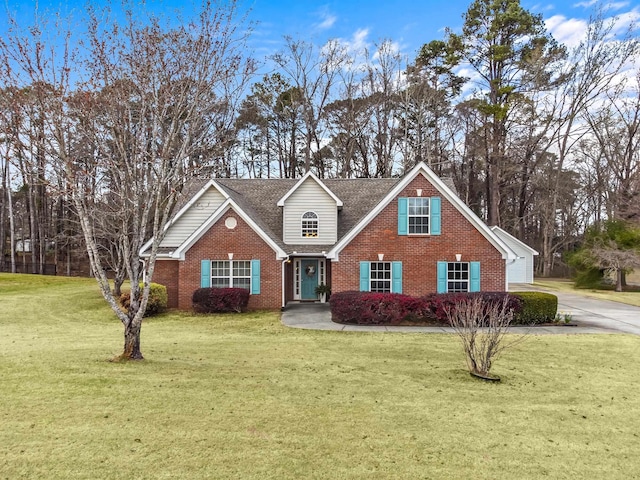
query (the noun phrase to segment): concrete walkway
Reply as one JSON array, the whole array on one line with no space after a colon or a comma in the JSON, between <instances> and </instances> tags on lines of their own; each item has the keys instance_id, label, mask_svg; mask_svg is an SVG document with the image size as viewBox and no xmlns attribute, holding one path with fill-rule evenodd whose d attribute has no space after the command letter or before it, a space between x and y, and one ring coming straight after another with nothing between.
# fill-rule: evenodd
<instances>
[{"instance_id":1,"label":"concrete walkway","mask_svg":"<svg viewBox=\"0 0 640 480\"><path fill-rule=\"evenodd\" d=\"M514 327L510 330L514 333L547 334L623 333L628 333L640 335L640 308L615 302L592 299L573 294L567 294L560 292L549 292L558 296L559 302L558 312L571 314L573 322L578 326L566 326L561 324L554 326ZM453 333L453 329L449 327L374 326L344 325L332 322L328 304L314 303L289 303L282 314L282 321L284 325L294 328L341 331L365 331L419 333ZM543 290L529 285L518 285L513 291L536 290Z\"/></svg>"}]
</instances>

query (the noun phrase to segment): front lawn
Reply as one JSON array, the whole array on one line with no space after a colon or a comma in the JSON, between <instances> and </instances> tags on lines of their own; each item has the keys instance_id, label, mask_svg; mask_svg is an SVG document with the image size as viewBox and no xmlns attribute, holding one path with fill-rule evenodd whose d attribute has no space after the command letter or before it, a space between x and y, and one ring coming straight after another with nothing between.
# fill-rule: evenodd
<instances>
[{"instance_id":1,"label":"front lawn","mask_svg":"<svg viewBox=\"0 0 640 480\"><path fill-rule=\"evenodd\" d=\"M499 359L493 370L504 379L499 385L473 380L466 371L457 338L450 335L330 332L289 329L281 325L278 313L208 316L171 313L145 321L142 332L143 362L112 363L107 360L122 352L122 327L102 301L93 280L0 274L0 479L98 479L415 479L632 478L640 476L637 453L640 442L640 337L628 335L533 335Z\"/></svg>"}]
</instances>

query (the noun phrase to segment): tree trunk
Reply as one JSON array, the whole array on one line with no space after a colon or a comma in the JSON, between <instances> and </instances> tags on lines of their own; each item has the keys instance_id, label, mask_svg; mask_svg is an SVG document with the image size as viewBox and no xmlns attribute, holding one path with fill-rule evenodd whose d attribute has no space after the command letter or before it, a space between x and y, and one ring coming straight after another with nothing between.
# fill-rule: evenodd
<instances>
[{"instance_id":1,"label":"tree trunk","mask_svg":"<svg viewBox=\"0 0 640 480\"><path fill-rule=\"evenodd\" d=\"M129 327L125 327L124 340L124 350L120 358L124 360L142 360L143 356L140 349L140 339L141 325L138 323L131 322Z\"/></svg>"},{"instance_id":2,"label":"tree trunk","mask_svg":"<svg viewBox=\"0 0 640 480\"><path fill-rule=\"evenodd\" d=\"M622 284L623 273L623 269L619 268L616 272L616 286L615 291L617 292L621 292L623 291Z\"/></svg>"}]
</instances>

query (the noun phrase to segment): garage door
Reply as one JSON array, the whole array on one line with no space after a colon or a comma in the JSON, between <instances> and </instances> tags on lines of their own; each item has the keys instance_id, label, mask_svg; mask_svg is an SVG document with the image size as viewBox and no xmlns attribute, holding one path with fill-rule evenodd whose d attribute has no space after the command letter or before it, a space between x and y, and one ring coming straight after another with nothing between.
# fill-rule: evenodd
<instances>
[{"instance_id":1,"label":"garage door","mask_svg":"<svg viewBox=\"0 0 640 480\"><path fill-rule=\"evenodd\" d=\"M527 283L528 281L526 277L526 259L522 257L517 259L514 263L508 264L507 269L507 273L508 283Z\"/></svg>"}]
</instances>

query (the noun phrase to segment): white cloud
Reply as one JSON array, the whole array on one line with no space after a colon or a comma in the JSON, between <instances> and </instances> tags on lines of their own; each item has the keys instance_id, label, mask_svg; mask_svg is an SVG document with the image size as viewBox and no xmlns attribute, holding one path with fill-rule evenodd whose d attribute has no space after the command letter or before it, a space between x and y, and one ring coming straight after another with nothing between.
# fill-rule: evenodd
<instances>
[{"instance_id":1,"label":"white cloud","mask_svg":"<svg viewBox=\"0 0 640 480\"><path fill-rule=\"evenodd\" d=\"M367 28L360 28L354 32L350 39L339 38L335 40L341 45L353 56L357 56L363 52L365 48L369 48L370 44L368 41L369 29Z\"/></svg>"},{"instance_id":2,"label":"white cloud","mask_svg":"<svg viewBox=\"0 0 640 480\"><path fill-rule=\"evenodd\" d=\"M588 8L593 6L599 1L597 0L587 0L589 1L584 1L576 3L572 6L576 7L579 7Z\"/></svg>"},{"instance_id":3,"label":"white cloud","mask_svg":"<svg viewBox=\"0 0 640 480\"><path fill-rule=\"evenodd\" d=\"M557 41L569 47L573 47L577 45L584 39L587 29L588 22L583 19L576 19L574 18L568 19L562 15L555 15L546 19L545 24L547 29Z\"/></svg>"},{"instance_id":4,"label":"white cloud","mask_svg":"<svg viewBox=\"0 0 640 480\"><path fill-rule=\"evenodd\" d=\"M322 21L318 24L317 23L317 28L320 30L325 30L330 28L334 25L337 20L337 16L324 12L322 14L321 12L321 17Z\"/></svg>"}]
</instances>

